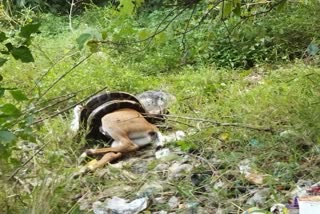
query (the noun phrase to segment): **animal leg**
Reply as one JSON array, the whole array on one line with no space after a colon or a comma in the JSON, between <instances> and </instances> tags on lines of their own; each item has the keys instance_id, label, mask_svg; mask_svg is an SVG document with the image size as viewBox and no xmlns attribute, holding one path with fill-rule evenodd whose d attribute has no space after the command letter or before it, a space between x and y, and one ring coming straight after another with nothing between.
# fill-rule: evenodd
<instances>
[{"instance_id":1,"label":"animal leg","mask_svg":"<svg viewBox=\"0 0 320 214\"><path fill-rule=\"evenodd\" d=\"M119 141L120 142L118 146L105 148L91 149L86 150L86 154L89 155L95 155L102 154L110 152L117 152L126 153L134 151L136 151L139 147L135 144L129 139L128 138L124 138Z\"/></svg>"},{"instance_id":2,"label":"animal leg","mask_svg":"<svg viewBox=\"0 0 320 214\"><path fill-rule=\"evenodd\" d=\"M119 153L110 152L108 153L106 153L100 160L95 162L92 164L87 165L88 170L93 171L94 171L98 168L102 168L104 166L108 163L121 157L122 155L122 153L118 152Z\"/></svg>"}]
</instances>

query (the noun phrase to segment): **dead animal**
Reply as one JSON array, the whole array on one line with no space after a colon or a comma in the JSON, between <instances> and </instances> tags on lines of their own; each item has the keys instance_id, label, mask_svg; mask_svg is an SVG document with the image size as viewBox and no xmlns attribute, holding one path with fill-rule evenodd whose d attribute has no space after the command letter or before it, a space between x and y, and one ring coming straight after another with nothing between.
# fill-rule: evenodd
<instances>
[{"instance_id":1,"label":"dead animal","mask_svg":"<svg viewBox=\"0 0 320 214\"><path fill-rule=\"evenodd\" d=\"M94 142L102 139L105 142L110 142L111 147L94 149L88 149L83 153L82 157L87 156L103 155L100 160L91 161L82 171L93 171L98 168L103 166L107 163L116 159L127 153L135 151L153 142L157 144L162 144L163 138L159 130L155 124L159 120L163 121L164 118L152 112L147 111L146 109L139 99L132 95L124 92L106 92L97 95L88 100L83 106L77 106L74 111L75 115L75 119L72 124L74 130L78 130L81 128L87 130L86 137L88 141ZM143 116L146 114L150 115L147 117ZM167 110L163 107L160 107L164 110Z\"/></svg>"}]
</instances>

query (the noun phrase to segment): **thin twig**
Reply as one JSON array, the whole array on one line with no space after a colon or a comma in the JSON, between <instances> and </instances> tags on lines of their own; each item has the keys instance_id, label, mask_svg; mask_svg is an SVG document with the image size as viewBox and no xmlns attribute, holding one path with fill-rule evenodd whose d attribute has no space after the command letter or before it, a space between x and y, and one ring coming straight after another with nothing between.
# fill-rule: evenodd
<instances>
[{"instance_id":1,"label":"thin twig","mask_svg":"<svg viewBox=\"0 0 320 214\"><path fill-rule=\"evenodd\" d=\"M84 91L92 87L89 87L91 86L87 87L81 89L77 91L75 91L70 93L55 97L51 98L47 100L45 100L39 103L37 103L38 105L36 106L44 106L42 105L47 104L53 102L57 100L63 99L67 97L79 94L79 93Z\"/></svg>"},{"instance_id":2,"label":"thin twig","mask_svg":"<svg viewBox=\"0 0 320 214\"><path fill-rule=\"evenodd\" d=\"M201 156L195 155L191 153L188 153L189 156L190 154L190 156L195 158L201 161L202 162L206 163L209 167L212 173L212 175L216 175L218 171L213 165L214 164L210 163L210 161L206 159Z\"/></svg>"},{"instance_id":3,"label":"thin twig","mask_svg":"<svg viewBox=\"0 0 320 214\"><path fill-rule=\"evenodd\" d=\"M70 95L65 98L61 100L59 100L56 102L44 107L39 109L34 112L34 113L38 113L50 108L62 103L71 99L75 97L76 95L77 94L72 94Z\"/></svg>"},{"instance_id":4,"label":"thin twig","mask_svg":"<svg viewBox=\"0 0 320 214\"><path fill-rule=\"evenodd\" d=\"M57 116L68 111L78 105L84 102L90 98L91 97L105 90L108 87L105 87L100 90L92 94L91 94L79 102L76 103L60 111L48 116L38 120L30 124L30 126L33 126L37 124L41 123L46 120Z\"/></svg>"},{"instance_id":5,"label":"thin twig","mask_svg":"<svg viewBox=\"0 0 320 214\"><path fill-rule=\"evenodd\" d=\"M25 166L37 155L42 151L45 146L49 144L50 141L49 141L45 143L31 156L31 157L22 164L22 166L21 166L15 170L12 174L8 179L9 180L10 180Z\"/></svg>"},{"instance_id":6,"label":"thin twig","mask_svg":"<svg viewBox=\"0 0 320 214\"><path fill-rule=\"evenodd\" d=\"M73 66L66 72L53 82L43 94L41 94L41 96L37 99L39 100L45 95L60 81L66 76L70 73L76 68L90 57L94 54L92 53L90 54L80 61Z\"/></svg>"},{"instance_id":7,"label":"thin twig","mask_svg":"<svg viewBox=\"0 0 320 214\"><path fill-rule=\"evenodd\" d=\"M162 28L161 27L172 13L174 11L181 8L175 8L170 11L169 12L160 22L157 26L152 35L144 39L127 42L115 42L108 40L92 40L91 42L99 43L103 44L108 43L106 44L121 45L130 45L138 43L148 42L147 47L155 37L156 36L161 33L165 31L176 18L180 16L183 12L187 10L188 6L189 5L185 5L184 8L175 15L174 16L172 19L170 19L168 23ZM141 51L142 50L138 51L141 52Z\"/></svg>"},{"instance_id":8,"label":"thin twig","mask_svg":"<svg viewBox=\"0 0 320 214\"><path fill-rule=\"evenodd\" d=\"M183 33L188 33L192 31L201 26L201 25L211 13L223 0L219 0L221 1L216 1L213 5L201 18L196 25L191 28L189 28L189 30ZM178 33L177 35L179 35Z\"/></svg>"},{"instance_id":9,"label":"thin twig","mask_svg":"<svg viewBox=\"0 0 320 214\"><path fill-rule=\"evenodd\" d=\"M53 63L47 71L38 78L40 79L37 79L37 82L41 82L43 78L47 75L48 75L49 72L60 62L67 58L76 54L77 53L74 53L70 55L68 55L71 51L75 49L76 48L71 48L73 49L68 50L68 52Z\"/></svg>"},{"instance_id":10,"label":"thin twig","mask_svg":"<svg viewBox=\"0 0 320 214\"><path fill-rule=\"evenodd\" d=\"M228 123L220 122L212 120L200 118L196 118L184 116L161 114L158 115L163 116L174 118L179 118L189 120L205 122L210 123L216 126L227 126L234 127L245 128L260 131L270 132L273 133L274 131L271 127L269 128L261 127L257 127L250 125L238 123ZM146 115L151 115L149 114L143 114Z\"/></svg>"},{"instance_id":11,"label":"thin twig","mask_svg":"<svg viewBox=\"0 0 320 214\"><path fill-rule=\"evenodd\" d=\"M192 11L188 20L183 34L182 37L181 41L183 46L183 55L182 59L184 65L186 62L188 47L186 35L193 16L196 10L197 6L197 4L194 4Z\"/></svg>"},{"instance_id":12,"label":"thin twig","mask_svg":"<svg viewBox=\"0 0 320 214\"><path fill-rule=\"evenodd\" d=\"M69 14L68 19L69 17L69 27L71 31L73 31L72 22L72 16L73 8L75 5L74 0L71 0Z\"/></svg>"}]
</instances>

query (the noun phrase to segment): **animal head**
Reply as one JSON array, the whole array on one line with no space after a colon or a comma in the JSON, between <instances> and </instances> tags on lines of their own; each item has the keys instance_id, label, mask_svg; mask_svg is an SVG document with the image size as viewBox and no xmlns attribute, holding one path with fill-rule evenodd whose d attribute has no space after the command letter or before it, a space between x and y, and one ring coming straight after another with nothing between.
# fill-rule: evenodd
<instances>
[{"instance_id":1,"label":"animal head","mask_svg":"<svg viewBox=\"0 0 320 214\"><path fill-rule=\"evenodd\" d=\"M137 95L138 96L136 96L146 109L147 112L151 114L161 114L165 113L167 109L172 103L176 101L176 100L175 96L163 91L158 91L150 90Z\"/></svg>"}]
</instances>

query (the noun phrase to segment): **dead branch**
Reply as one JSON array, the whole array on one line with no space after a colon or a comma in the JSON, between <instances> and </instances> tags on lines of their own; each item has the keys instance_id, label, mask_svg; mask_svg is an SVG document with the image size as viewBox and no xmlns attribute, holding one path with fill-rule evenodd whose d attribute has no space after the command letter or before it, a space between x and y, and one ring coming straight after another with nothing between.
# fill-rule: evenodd
<instances>
[{"instance_id":1,"label":"dead branch","mask_svg":"<svg viewBox=\"0 0 320 214\"><path fill-rule=\"evenodd\" d=\"M273 128L269 127L270 128L262 127L258 127L250 125L238 123L228 123L220 122L208 119L198 118L196 118L184 116L161 114L158 115L163 116L170 118L178 118L188 120L190 120L204 122L212 124L216 126L236 127L241 128L251 129L253 130L269 132L274 133L274 132ZM147 114L142 114L144 115L152 117L152 116L153 115L145 113Z\"/></svg>"},{"instance_id":2,"label":"dead branch","mask_svg":"<svg viewBox=\"0 0 320 214\"><path fill-rule=\"evenodd\" d=\"M19 167L14 171L8 179L8 181L12 179L21 169L25 166L37 155L41 152L46 145L48 145L49 141L45 143L34 153L34 154Z\"/></svg>"},{"instance_id":3,"label":"dead branch","mask_svg":"<svg viewBox=\"0 0 320 214\"><path fill-rule=\"evenodd\" d=\"M45 91L45 92L40 95L38 99L39 100L44 96L59 82L66 76L70 73L76 68L89 58L94 54L92 53L90 54L83 59L81 60L70 68L70 69L63 74L50 85Z\"/></svg>"},{"instance_id":4,"label":"dead branch","mask_svg":"<svg viewBox=\"0 0 320 214\"><path fill-rule=\"evenodd\" d=\"M105 90L108 87L105 87L101 89L94 93L89 95L85 98L79 102L76 103L60 111L43 118L36 121L30 124L32 126L33 126L37 124L41 123L46 120L49 119L50 119L59 115L68 111L72 109L76 106L84 102L93 96Z\"/></svg>"}]
</instances>

